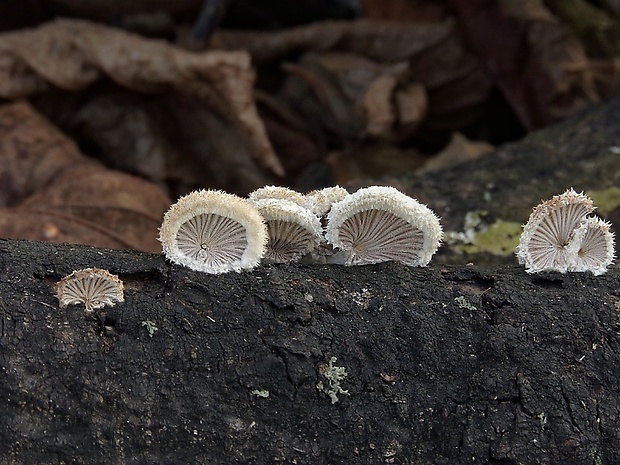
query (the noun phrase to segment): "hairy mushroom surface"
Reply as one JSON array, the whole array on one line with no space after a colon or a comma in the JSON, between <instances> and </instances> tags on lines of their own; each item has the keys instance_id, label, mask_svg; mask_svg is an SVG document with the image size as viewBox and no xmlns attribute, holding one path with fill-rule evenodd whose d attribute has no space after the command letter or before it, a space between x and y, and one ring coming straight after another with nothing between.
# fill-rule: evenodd
<instances>
[{"instance_id":1,"label":"hairy mushroom surface","mask_svg":"<svg viewBox=\"0 0 620 465\"><path fill-rule=\"evenodd\" d=\"M347 190L339 186L332 186L330 187L326 187L322 189L309 192L306 196L306 204L309 209L319 217L323 217L327 215L333 204L342 200L349 194Z\"/></svg>"},{"instance_id":2,"label":"hairy mushroom surface","mask_svg":"<svg viewBox=\"0 0 620 465\"><path fill-rule=\"evenodd\" d=\"M543 202L534 208L523 230L517 250L518 263L525 265L526 272L531 273L552 270L564 273L568 271L591 271L595 274L604 273L614 257L613 236L609 229L609 224L590 215L596 208L592 200L582 193L578 193L572 189Z\"/></svg>"},{"instance_id":3,"label":"hairy mushroom surface","mask_svg":"<svg viewBox=\"0 0 620 465\"><path fill-rule=\"evenodd\" d=\"M264 254L267 237L266 226L260 214L250 202L232 194L217 190L202 190L193 192L179 199L164 216L159 236L166 257L173 262L198 271L214 274L252 269L258 265Z\"/></svg>"},{"instance_id":4,"label":"hairy mushroom surface","mask_svg":"<svg viewBox=\"0 0 620 465\"><path fill-rule=\"evenodd\" d=\"M274 199L287 200L295 203L301 206L305 206L306 202L306 197L302 194L290 188L279 186L268 185L257 189L249 194L248 199L253 202L264 199Z\"/></svg>"},{"instance_id":5,"label":"hairy mushroom surface","mask_svg":"<svg viewBox=\"0 0 620 465\"><path fill-rule=\"evenodd\" d=\"M322 228L318 217L309 210L292 201L283 199L264 198L253 202L266 222L269 236L264 260L276 263L283 263L295 261L313 250L320 242L322 235Z\"/></svg>"},{"instance_id":6,"label":"hairy mushroom surface","mask_svg":"<svg viewBox=\"0 0 620 465\"><path fill-rule=\"evenodd\" d=\"M611 224L597 217L589 217L575 230L573 242L570 246L569 261L568 271L572 271L581 272L590 271L595 275L603 274L607 271L607 267L612 263L615 257L614 242L614 235L610 230Z\"/></svg>"},{"instance_id":7,"label":"hairy mushroom surface","mask_svg":"<svg viewBox=\"0 0 620 465\"><path fill-rule=\"evenodd\" d=\"M56 284L57 296L61 309L69 305L83 303L87 311L91 312L95 309L104 307L105 305L114 306L116 302L124 302L124 289L122 281L116 276L103 269L93 268L85 268L87 269L78 270L65 277Z\"/></svg>"},{"instance_id":8,"label":"hairy mushroom surface","mask_svg":"<svg viewBox=\"0 0 620 465\"><path fill-rule=\"evenodd\" d=\"M386 261L397 261L412 266L425 266L439 247L443 234L439 219L427 206L391 187L372 186L358 190L333 205L328 215L328 224L326 230L326 240L334 247L345 252L344 263L348 265L356 265L376 263Z\"/></svg>"}]
</instances>

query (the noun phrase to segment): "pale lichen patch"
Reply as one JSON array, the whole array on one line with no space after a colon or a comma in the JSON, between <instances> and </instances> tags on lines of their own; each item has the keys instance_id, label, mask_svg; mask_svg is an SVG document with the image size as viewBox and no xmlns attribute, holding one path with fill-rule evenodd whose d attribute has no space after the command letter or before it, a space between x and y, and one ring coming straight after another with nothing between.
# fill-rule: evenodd
<instances>
[{"instance_id":1,"label":"pale lichen patch","mask_svg":"<svg viewBox=\"0 0 620 465\"><path fill-rule=\"evenodd\" d=\"M317 389L322 392L323 392L329 396L332 404L333 404L339 401L337 394L350 395L348 391L343 389L340 383L347 377L347 373L345 367L339 367L334 365L338 357L332 356L329 360L328 364L321 365L319 370L321 375L326 379L326 384L321 381L317 384Z\"/></svg>"}]
</instances>

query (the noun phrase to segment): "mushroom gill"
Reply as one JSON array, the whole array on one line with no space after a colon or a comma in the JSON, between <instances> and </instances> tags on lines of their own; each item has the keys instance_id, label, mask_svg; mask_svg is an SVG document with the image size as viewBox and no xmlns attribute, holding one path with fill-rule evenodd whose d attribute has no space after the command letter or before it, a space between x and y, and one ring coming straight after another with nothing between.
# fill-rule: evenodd
<instances>
[{"instance_id":1,"label":"mushroom gill","mask_svg":"<svg viewBox=\"0 0 620 465\"><path fill-rule=\"evenodd\" d=\"M179 199L164 216L159 238L167 258L174 262L198 271L214 274L252 269L258 265L264 254L267 237L266 227L261 216L251 203L235 195L216 190L202 190L193 192Z\"/></svg>"},{"instance_id":2,"label":"mushroom gill","mask_svg":"<svg viewBox=\"0 0 620 465\"><path fill-rule=\"evenodd\" d=\"M524 264L527 273L534 273L546 270L553 270L561 272L574 271L586 271L588 262L593 264L594 256L602 256L606 252L597 252L596 244L608 244L611 240L611 251L613 258L613 236L609 231L609 226L603 226L588 216L596 209L591 199L582 193L577 193L571 188L563 193L543 202L534 208L523 230L517 250L517 257L520 264ZM600 264L606 268L611 261L601 260ZM612 236L605 236L605 231ZM600 271L600 267L595 268Z\"/></svg>"},{"instance_id":3,"label":"mushroom gill","mask_svg":"<svg viewBox=\"0 0 620 465\"><path fill-rule=\"evenodd\" d=\"M320 242L322 230L318 217L305 208L292 201L283 199L266 198L254 201L256 207L266 222L269 237L264 259L273 263L283 263L295 261L313 250Z\"/></svg>"},{"instance_id":4,"label":"mushroom gill","mask_svg":"<svg viewBox=\"0 0 620 465\"><path fill-rule=\"evenodd\" d=\"M574 237L569 252L569 262L568 271L575 271L579 272L590 271L595 275L599 275L605 273L608 267L613 261L615 257L614 242L614 235L610 230L611 224L597 217L589 217L575 230Z\"/></svg>"},{"instance_id":5,"label":"mushroom gill","mask_svg":"<svg viewBox=\"0 0 620 465\"><path fill-rule=\"evenodd\" d=\"M95 309L104 307L105 305L114 306L116 302L124 302L124 289L122 281L116 276L103 269L95 268L86 268L84 269L75 271L62 279L56 284L57 296L61 309L69 305L83 303L87 311L91 312Z\"/></svg>"},{"instance_id":6,"label":"mushroom gill","mask_svg":"<svg viewBox=\"0 0 620 465\"><path fill-rule=\"evenodd\" d=\"M391 187L372 186L359 190L333 205L328 215L328 223L326 231L326 238L329 243L344 252L344 263L348 265L357 265L375 263L386 261L396 261L413 266L425 266L439 247L443 234L439 219L427 206Z\"/></svg>"}]
</instances>

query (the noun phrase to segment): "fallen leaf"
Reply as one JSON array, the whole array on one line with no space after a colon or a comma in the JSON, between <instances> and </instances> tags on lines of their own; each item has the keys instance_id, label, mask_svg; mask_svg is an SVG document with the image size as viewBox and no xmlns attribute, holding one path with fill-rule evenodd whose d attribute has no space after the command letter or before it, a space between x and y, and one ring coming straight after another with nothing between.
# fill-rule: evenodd
<instances>
[{"instance_id":1,"label":"fallen leaf","mask_svg":"<svg viewBox=\"0 0 620 465\"><path fill-rule=\"evenodd\" d=\"M581 40L588 56L594 58L612 58L620 55L620 21L602 9L583 0L544 0L550 11L573 30Z\"/></svg>"},{"instance_id":2,"label":"fallen leaf","mask_svg":"<svg viewBox=\"0 0 620 465\"><path fill-rule=\"evenodd\" d=\"M161 250L156 238L163 214L170 205L170 200L160 188L148 182L130 175L106 169L98 163L82 156L74 143L63 135L27 103L20 102L0 106L0 205L0 237L78 243L110 248L131 248L154 252Z\"/></svg>"},{"instance_id":3,"label":"fallen leaf","mask_svg":"<svg viewBox=\"0 0 620 465\"><path fill-rule=\"evenodd\" d=\"M216 112L230 124L236 127L256 160L277 175L284 176L284 171L271 146L253 100L254 73L247 52L217 51L194 53L177 48L163 41L150 40L115 29L78 20L57 20L34 29L2 34L0 38L0 97L11 99L27 97L55 87L71 91L79 91L105 78L134 91L149 93L175 92L196 99Z\"/></svg>"},{"instance_id":4,"label":"fallen leaf","mask_svg":"<svg viewBox=\"0 0 620 465\"><path fill-rule=\"evenodd\" d=\"M68 120L61 128L72 135L113 168L137 174L170 187L175 197L202 187L218 188L237 193L244 194L264 185L272 179L256 165L238 127L228 124L226 120L195 99L175 93L167 93L153 96L140 94L123 89L104 91L90 96L69 112L72 116L65 118L55 116L59 110L50 110L52 120ZM49 108L50 103L36 100L38 108Z\"/></svg>"},{"instance_id":5,"label":"fallen leaf","mask_svg":"<svg viewBox=\"0 0 620 465\"><path fill-rule=\"evenodd\" d=\"M412 24L374 21L330 22L271 33L219 32L214 40L218 47L246 47L257 64L286 58L291 54L306 50L295 62L287 61L283 68L289 76L278 96L286 100L310 121L341 140L358 140L366 137L403 141L415 134L419 125L429 129L449 132L467 125L477 118L490 90L490 82L477 61L465 48L452 20L431 24Z\"/></svg>"},{"instance_id":6,"label":"fallen leaf","mask_svg":"<svg viewBox=\"0 0 620 465\"><path fill-rule=\"evenodd\" d=\"M529 130L536 129L567 118L583 110L590 104L599 100L583 46L567 26L557 21L546 9L541 0L529 0L525 2L515 2L511 0L450 0L450 4L458 14L466 38L472 49L480 58L525 128Z\"/></svg>"},{"instance_id":7,"label":"fallen leaf","mask_svg":"<svg viewBox=\"0 0 620 465\"><path fill-rule=\"evenodd\" d=\"M255 97L260 115L265 125L270 140L286 172L286 177L282 179L286 185L297 186L305 183L305 173L307 168L322 159L325 152L325 141L322 132L311 127L288 107L283 99L278 99L262 91L255 91Z\"/></svg>"},{"instance_id":8,"label":"fallen leaf","mask_svg":"<svg viewBox=\"0 0 620 465\"><path fill-rule=\"evenodd\" d=\"M417 170L417 173L425 173L438 171L456 166L476 159L494 150L492 145L483 141L470 141L460 133L453 133L449 144L440 152L428 160L422 167Z\"/></svg>"},{"instance_id":9,"label":"fallen leaf","mask_svg":"<svg viewBox=\"0 0 620 465\"><path fill-rule=\"evenodd\" d=\"M317 123L322 123L327 130L336 134L345 139L363 138L367 136L384 139L394 139L394 130L399 124L397 110L393 103L396 91L401 88L408 70L407 63L383 65L354 54L333 52L318 54L310 53L304 56L298 64L285 66L286 70L296 79L301 79L311 88L319 102L316 108L320 114L311 115ZM290 83L284 87L282 94L288 101L300 101L300 88ZM326 112L330 118L325 120ZM306 93L301 88L302 96Z\"/></svg>"}]
</instances>

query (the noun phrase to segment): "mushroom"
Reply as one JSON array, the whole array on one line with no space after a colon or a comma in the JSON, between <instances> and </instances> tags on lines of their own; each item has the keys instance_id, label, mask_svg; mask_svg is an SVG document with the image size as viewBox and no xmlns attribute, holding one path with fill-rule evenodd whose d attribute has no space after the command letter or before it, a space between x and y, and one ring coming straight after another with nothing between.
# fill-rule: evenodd
<instances>
[{"instance_id":1,"label":"mushroom","mask_svg":"<svg viewBox=\"0 0 620 465\"><path fill-rule=\"evenodd\" d=\"M194 270L214 274L252 269L258 265L265 252L265 245L268 237L266 226L260 214L250 202L232 194L217 190L202 190L193 192L181 198L165 213L159 236L166 257L173 262L186 266Z\"/></svg>"},{"instance_id":2,"label":"mushroom","mask_svg":"<svg viewBox=\"0 0 620 465\"><path fill-rule=\"evenodd\" d=\"M306 206L306 197L302 194L296 191L286 187L268 185L257 189L249 194L248 199L253 202L264 199L278 199L291 201L301 206Z\"/></svg>"},{"instance_id":3,"label":"mushroom","mask_svg":"<svg viewBox=\"0 0 620 465\"><path fill-rule=\"evenodd\" d=\"M517 257L520 264L524 264L527 273L534 273L546 270L554 270L564 273L568 271L591 271L595 274L603 273L614 258L613 235L609 230L609 224L589 216L596 208L592 200L582 193L578 193L572 189L543 202L534 208L523 230L517 250Z\"/></svg>"},{"instance_id":4,"label":"mushroom","mask_svg":"<svg viewBox=\"0 0 620 465\"><path fill-rule=\"evenodd\" d=\"M309 209L319 217L324 217L329 211L334 203L343 200L348 194L347 190L339 186L333 186L309 192L306 196L306 204Z\"/></svg>"},{"instance_id":5,"label":"mushroom","mask_svg":"<svg viewBox=\"0 0 620 465\"><path fill-rule=\"evenodd\" d=\"M603 274L607 271L607 267L613 262L615 256L614 245L614 235L610 230L611 224L597 217L589 217L575 230L574 239L569 246L570 250L569 255L571 260L567 271L574 271L579 272L590 271L595 275Z\"/></svg>"},{"instance_id":6,"label":"mushroom","mask_svg":"<svg viewBox=\"0 0 620 465\"><path fill-rule=\"evenodd\" d=\"M326 231L326 238L329 243L343 252L345 265L357 265L375 263L386 261L398 261L410 266L425 266L439 247L443 234L439 219L427 206L391 187L371 186L349 195L339 202L333 204L328 216L328 223Z\"/></svg>"},{"instance_id":7,"label":"mushroom","mask_svg":"<svg viewBox=\"0 0 620 465\"><path fill-rule=\"evenodd\" d=\"M306 194L306 206L315 214L320 218L321 224L324 228L327 224L327 216L333 204L344 199L349 194L347 190L339 186L333 186L317 190L312 191ZM328 244L324 237L322 237L320 243L311 253L309 257L309 262L320 263L325 263L334 261L337 262L338 258L334 258L335 251L332 245Z\"/></svg>"},{"instance_id":8,"label":"mushroom","mask_svg":"<svg viewBox=\"0 0 620 465\"><path fill-rule=\"evenodd\" d=\"M295 261L314 249L320 242L322 235L322 228L318 217L309 210L290 200L271 198L265 198L253 202L266 222L269 237L265 255L265 260L275 263L282 263Z\"/></svg>"},{"instance_id":9,"label":"mushroom","mask_svg":"<svg viewBox=\"0 0 620 465\"><path fill-rule=\"evenodd\" d=\"M91 312L106 305L114 306L116 302L124 302L123 283L117 276L110 273L106 270L97 268L87 268L75 271L61 280L56 284L57 296L61 309L69 305L83 303L87 312Z\"/></svg>"}]
</instances>

